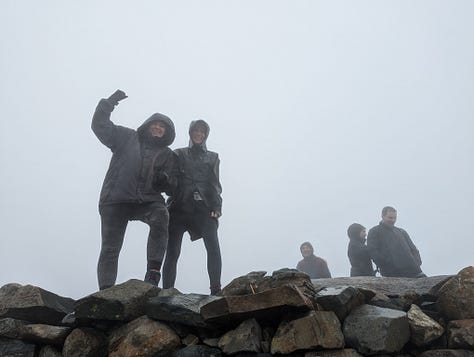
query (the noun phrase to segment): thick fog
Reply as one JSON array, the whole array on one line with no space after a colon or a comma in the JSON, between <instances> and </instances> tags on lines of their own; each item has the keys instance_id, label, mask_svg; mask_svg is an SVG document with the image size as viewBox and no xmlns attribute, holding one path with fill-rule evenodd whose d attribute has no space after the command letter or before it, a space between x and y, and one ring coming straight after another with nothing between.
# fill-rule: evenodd
<instances>
[{"instance_id":1,"label":"thick fog","mask_svg":"<svg viewBox=\"0 0 474 357\"><path fill-rule=\"evenodd\" d=\"M223 259L223 285L250 271L294 268L301 257L299 246L304 241L313 242L315 254L326 259L333 276L349 276L346 227L355 221L369 228L379 223L382 206L391 205L398 209L397 225L406 229L421 253L426 275L452 274L473 263L474 169L474 5L473 1L245 1L30 1L4 0L0 2L0 203L1 227L0 254L0 286L12 282L35 285L64 296L79 298L97 290L96 267L100 246L99 192L112 153L93 135L89 125L97 102L120 88L129 95L111 115L116 124L136 128L154 112L164 113L174 121L177 133L172 149L188 145L188 123L200 117L211 125L208 148L220 154L223 192L223 215L220 220L219 235ZM203 240L191 242L185 234L176 285L183 292L209 293ZM145 276L147 226L139 222L130 222L120 258L118 282Z\"/></svg>"}]
</instances>

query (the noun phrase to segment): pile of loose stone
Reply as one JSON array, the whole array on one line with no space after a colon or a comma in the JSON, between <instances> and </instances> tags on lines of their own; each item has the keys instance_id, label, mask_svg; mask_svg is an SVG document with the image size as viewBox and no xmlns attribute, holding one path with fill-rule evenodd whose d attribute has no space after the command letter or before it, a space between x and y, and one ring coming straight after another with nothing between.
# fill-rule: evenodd
<instances>
[{"instance_id":1,"label":"pile of loose stone","mask_svg":"<svg viewBox=\"0 0 474 357\"><path fill-rule=\"evenodd\" d=\"M425 357L458 356L474 356L474 267L467 267L454 276L440 276L417 279L364 277L309 280L308 275L289 269L276 270L270 277L264 272L253 272L235 279L223 289L221 296L194 294L183 294L174 289L163 290L138 280L132 280L74 301L31 285L7 284L0 288L0 356L28 356L35 357L76 356L84 357L117 356L123 357L138 356L244 356L285 355L310 357L321 356L421 356Z\"/></svg>"}]
</instances>

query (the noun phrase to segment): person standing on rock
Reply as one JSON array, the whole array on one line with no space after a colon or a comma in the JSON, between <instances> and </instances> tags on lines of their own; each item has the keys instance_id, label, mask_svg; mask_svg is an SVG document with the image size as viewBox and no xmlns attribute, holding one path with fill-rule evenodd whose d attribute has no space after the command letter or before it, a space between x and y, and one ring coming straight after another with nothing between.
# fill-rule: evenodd
<instances>
[{"instance_id":1,"label":"person standing on rock","mask_svg":"<svg viewBox=\"0 0 474 357\"><path fill-rule=\"evenodd\" d=\"M169 239L163 270L163 289L174 287L177 273L177 264L181 249L183 234L187 231L190 235L192 241L202 238L207 252L207 267L210 283L210 292L214 295L221 291L221 270L222 266L221 255L218 238L218 219L221 215L222 209L222 200L221 195L222 189L219 178L219 167L220 161L217 153L208 150L206 144L210 129L209 125L203 120L191 121L189 132L190 139L188 147L175 150L178 158L179 173L178 178L178 188L175 196L170 197L168 206L170 214Z\"/></svg>"},{"instance_id":2,"label":"person standing on rock","mask_svg":"<svg viewBox=\"0 0 474 357\"><path fill-rule=\"evenodd\" d=\"M100 100L92 119L92 130L100 141L112 151L112 157L103 184L100 196L99 209L101 220L102 243L97 269L99 289L103 290L114 285L116 281L119 255L121 250L128 221L137 220L144 222L150 227L147 246L147 268L144 281L157 286L161 276L160 272L168 238L168 226L169 216L162 193L172 194L177 185L176 156L168 146L174 141L175 135L174 125L170 118L160 113L155 113L136 130L114 124L110 119L111 113L119 102L127 97L123 91L118 90L108 98Z\"/></svg>"},{"instance_id":3,"label":"person standing on rock","mask_svg":"<svg viewBox=\"0 0 474 357\"><path fill-rule=\"evenodd\" d=\"M382 220L378 225L370 229L367 238L367 244L371 257L380 270L380 274L385 277L402 277L415 278L426 277L420 267L422 263L419 251L414 244L405 230L395 226L397 215L397 211L394 207L387 206L382 209Z\"/></svg>"},{"instance_id":4,"label":"person standing on rock","mask_svg":"<svg viewBox=\"0 0 474 357\"><path fill-rule=\"evenodd\" d=\"M313 247L310 242L303 242L300 247L300 251L303 257L303 259L297 263L296 269L305 273L312 279L325 278L332 278L326 261L322 258L315 256Z\"/></svg>"},{"instance_id":5,"label":"person standing on rock","mask_svg":"<svg viewBox=\"0 0 474 357\"><path fill-rule=\"evenodd\" d=\"M366 228L360 224L354 223L349 226L347 230L347 234L350 240L348 247L348 257L351 265L350 277L361 276L374 276L375 272L373 268L369 250L365 243L366 241Z\"/></svg>"}]
</instances>

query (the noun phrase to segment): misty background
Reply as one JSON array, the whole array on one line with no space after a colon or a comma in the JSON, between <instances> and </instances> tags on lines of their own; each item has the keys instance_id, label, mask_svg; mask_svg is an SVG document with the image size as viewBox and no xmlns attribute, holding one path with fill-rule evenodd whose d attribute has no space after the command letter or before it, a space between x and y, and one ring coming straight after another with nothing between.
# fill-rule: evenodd
<instances>
[{"instance_id":1,"label":"misty background","mask_svg":"<svg viewBox=\"0 0 474 357\"><path fill-rule=\"evenodd\" d=\"M61 295L77 299L97 290L96 267L100 246L99 192L112 154L93 134L89 125L98 100L122 88L128 96L111 115L116 124L136 128L154 112L164 113L174 121L177 133L172 149L188 145L188 123L200 117L211 125L208 148L220 154L224 202L219 232L223 261L222 285L250 271L294 268L301 257L298 246L305 241L311 241L317 255L326 259L333 276L349 276L346 228L355 221L369 228L379 223L382 206L391 205L398 209L397 225L407 230L421 254L426 275L453 274L473 263L474 132L474 1L300 1L206 1L32 1L4 0L0 2L0 286L12 282L35 285ZM209 293L203 241L191 242L185 234L176 285L183 292ZM132 278L143 279L146 266L145 250L148 227L140 222L130 222L119 262L118 284Z\"/></svg>"}]
</instances>

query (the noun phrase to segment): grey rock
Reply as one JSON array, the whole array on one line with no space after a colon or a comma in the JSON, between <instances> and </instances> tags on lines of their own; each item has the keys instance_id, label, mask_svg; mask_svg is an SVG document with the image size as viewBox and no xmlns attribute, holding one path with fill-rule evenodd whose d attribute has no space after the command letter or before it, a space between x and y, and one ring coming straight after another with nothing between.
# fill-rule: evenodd
<instances>
[{"instance_id":1,"label":"grey rock","mask_svg":"<svg viewBox=\"0 0 474 357\"><path fill-rule=\"evenodd\" d=\"M142 316L134 320L113 331L109 337L109 357L139 356L143 357L166 356L170 354L180 346L180 338L170 327L160 322L151 319L146 316Z\"/></svg>"},{"instance_id":2,"label":"grey rock","mask_svg":"<svg viewBox=\"0 0 474 357\"><path fill-rule=\"evenodd\" d=\"M321 289L326 287L350 286L357 288L369 290L379 294L393 297L413 292L421 296L429 293L432 288L441 282L447 281L452 276L446 275L421 278L406 278L384 277L345 277L318 279L311 280L317 289Z\"/></svg>"},{"instance_id":3,"label":"grey rock","mask_svg":"<svg viewBox=\"0 0 474 357\"><path fill-rule=\"evenodd\" d=\"M220 338L218 344L219 348L226 354L235 354L241 352L262 352L261 346L262 334L261 327L255 319L250 319L241 323L236 329L229 331Z\"/></svg>"},{"instance_id":4,"label":"grey rock","mask_svg":"<svg viewBox=\"0 0 474 357\"><path fill-rule=\"evenodd\" d=\"M172 357L221 357L222 353L219 349L206 346L202 345L194 345L192 346L188 346L182 349L176 351L171 354Z\"/></svg>"},{"instance_id":5,"label":"grey rock","mask_svg":"<svg viewBox=\"0 0 474 357\"><path fill-rule=\"evenodd\" d=\"M201 307L213 301L221 299L220 297L200 294L176 294L168 296L159 296L151 298L146 304L146 314L151 318L162 321L169 321L190 326L202 327L206 327L207 325L200 313Z\"/></svg>"},{"instance_id":6,"label":"grey rock","mask_svg":"<svg viewBox=\"0 0 474 357\"><path fill-rule=\"evenodd\" d=\"M442 349L438 350L434 350L426 351L420 354L419 357L474 357L474 351L464 350Z\"/></svg>"},{"instance_id":7,"label":"grey rock","mask_svg":"<svg viewBox=\"0 0 474 357\"><path fill-rule=\"evenodd\" d=\"M158 295L160 288L136 279L131 279L126 282L95 293L80 299L76 302L74 310L76 319L80 319L130 321L145 314L145 307L147 302L150 298Z\"/></svg>"},{"instance_id":8,"label":"grey rock","mask_svg":"<svg viewBox=\"0 0 474 357\"><path fill-rule=\"evenodd\" d=\"M352 309L365 303L365 295L357 289L349 286L341 286L337 287L325 287L316 294L316 303L320 305L323 310L335 312L340 321L343 321Z\"/></svg>"},{"instance_id":9,"label":"grey rock","mask_svg":"<svg viewBox=\"0 0 474 357\"><path fill-rule=\"evenodd\" d=\"M340 350L336 350L314 351L310 351L305 353L304 357L361 357L363 356L356 351L357 350L351 349L342 349Z\"/></svg>"},{"instance_id":10,"label":"grey rock","mask_svg":"<svg viewBox=\"0 0 474 357\"><path fill-rule=\"evenodd\" d=\"M256 272L251 272L243 276L238 277L233 279L229 284L222 289L222 295L227 296L246 295L253 294L259 291L259 287L260 283L264 280L267 272L263 271L254 271Z\"/></svg>"},{"instance_id":11,"label":"grey rock","mask_svg":"<svg viewBox=\"0 0 474 357\"><path fill-rule=\"evenodd\" d=\"M52 346L45 346L41 348L41 349L38 357L62 357L62 353L59 350Z\"/></svg>"},{"instance_id":12,"label":"grey rock","mask_svg":"<svg viewBox=\"0 0 474 357\"><path fill-rule=\"evenodd\" d=\"M287 285L264 291L256 294L240 296L225 296L220 299L211 302L203 306L200 311L205 321L210 324L223 325L234 325L250 318L255 318L260 321L273 321L278 320L284 315L291 313L304 312L313 309L313 305L309 299L295 286L291 285Z\"/></svg>"},{"instance_id":13,"label":"grey rock","mask_svg":"<svg viewBox=\"0 0 474 357\"><path fill-rule=\"evenodd\" d=\"M345 320L343 326L343 331L347 345L356 349L359 353L371 355L389 354L399 352L410 339L410 333L407 314L401 311L383 308L365 304L354 309L351 313Z\"/></svg>"},{"instance_id":14,"label":"grey rock","mask_svg":"<svg viewBox=\"0 0 474 357\"><path fill-rule=\"evenodd\" d=\"M344 337L341 330L341 323L333 311L312 311L307 316L289 321L283 321L278 328L272 340L271 349L271 354L288 354L296 351L320 348L329 349L344 348Z\"/></svg>"},{"instance_id":15,"label":"grey rock","mask_svg":"<svg viewBox=\"0 0 474 357\"><path fill-rule=\"evenodd\" d=\"M474 319L468 319L466 320L456 320L450 321L447 327L448 347L452 349L470 349L474 350Z\"/></svg>"},{"instance_id":16,"label":"grey rock","mask_svg":"<svg viewBox=\"0 0 474 357\"><path fill-rule=\"evenodd\" d=\"M474 267L470 266L463 269L455 276L448 280L438 291L438 307L441 313L449 320L457 320L474 319Z\"/></svg>"},{"instance_id":17,"label":"grey rock","mask_svg":"<svg viewBox=\"0 0 474 357\"><path fill-rule=\"evenodd\" d=\"M107 356L107 340L105 335L101 332L91 328L85 327L81 327L73 330L67 337L64 344L62 352L64 357L103 357Z\"/></svg>"},{"instance_id":18,"label":"grey rock","mask_svg":"<svg viewBox=\"0 0 474 357\"><path fill-rule=\"evenodd\" d=\"M35 353L35 344L26 343L20 340L5 338L0 338L0 356L9 357L34 357Z\"/></svg>"},{"instance_id":19,"label":"grey rock","mask_svg":"<svg viewBox=\"0 0 474 357\"><path fill-rule=\"evenodd\" d=\"M413 344L420 347L427 345L433 341L439 338L444 332L444 328L437 322L432 319L428 316L416 305L412 305L407 314L411 335L410 339Z\"/></svg>"},{"instance_id":20,"label":"grey rock","mask_svg":"<svg viewBox=\"0 0 474 357\"><path fill-rule=\"evenodd\" d=\"M60 296L35 286L29 285L22 286L17 284L8 284L0 288L0 318L12 318L22 320L27 320L31 322L55 325L58 325L66 314L73 311L74 300L70 298Z\"/></svg>"}]
</instances>

